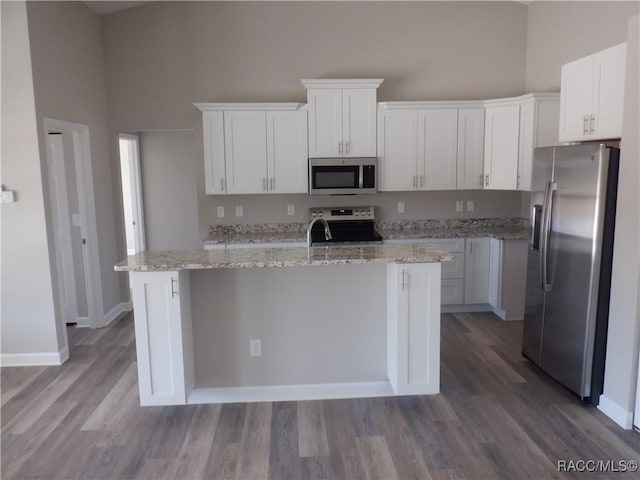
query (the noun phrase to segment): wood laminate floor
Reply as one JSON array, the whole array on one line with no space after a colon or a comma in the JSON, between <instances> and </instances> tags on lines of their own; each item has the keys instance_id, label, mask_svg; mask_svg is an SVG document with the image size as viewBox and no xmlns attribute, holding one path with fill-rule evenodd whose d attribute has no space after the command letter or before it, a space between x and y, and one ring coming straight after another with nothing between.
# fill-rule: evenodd
<instances>
[{"instance_id":1,"label":"wood laminate floor","mask_svg":"<svg viewBox=\"0 0 640 480\"><path fill-rule=\"evenodd\" d=\"M208 478L243 479L266 478L278 479L363 478L463 479L624 478L640 479L638 473L558 473L557 461L575 462L591 460L640 460L640 433L624 431L593 407L580 404L576 398L536 369L520 355L521 322L504 323L491 314L443 314L442 323L441 395L392 398L161 407L139 407L132 314L106 329L94 330L70 328L71 359L61 367L3 368L1 372L2 391L2 479L114 479L147 478L184 479Z\"/></svg>"}]
</instances>

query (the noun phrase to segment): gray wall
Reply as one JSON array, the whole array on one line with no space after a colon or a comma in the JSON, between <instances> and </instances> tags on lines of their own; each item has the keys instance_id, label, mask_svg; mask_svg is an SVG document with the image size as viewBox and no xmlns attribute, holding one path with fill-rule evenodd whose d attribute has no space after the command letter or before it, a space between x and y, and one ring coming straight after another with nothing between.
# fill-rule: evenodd
<instances>
[{"instance_id":1,"label":"gray wall","mask_svg":"<svg viewBox=\"0 0 640 480\"><path fill-rule=\"evenodd\" d=\"M306 92L298 79L320 77L384 77L378 100L463 99L483 99L524 93L526 6L513 2L352 2L179 2L156 2L103 17L103 31L111 126L112 132L194 128L193 151L183 144L183 161L194 157L197 177L198 238L206 236L209 224L307 220L309 206L363 203L377 205L385 218L455 217L455 199L475 198L478 210L470 216L519 216L520 194L487 192L380 194L373 198L312 198L308 196L241 196L219 197L205 195L201 114L191 103L197 101L306 101ZM162 214L151 211L156 207L147 202L145 209L147 228L151 233L167 228L154 223ZM396 200L407 201L407 214L397 217ZM246 214L241 220L234 217L234 205L244 205ZM286 204L296 204L296 217L286 215ZM216 206L226 206L225 219L216 217ZM181 145L171 147L176 156ZM147 155L143 162L156 162ZM170 245L179 245L174 237Z\"/></svg>"},{"instance_id":2,"label":"gray wall","mask_svg":"<svg viewBox=\"0 0 640 480\"><path fill-rule=\"evenodd\" d=\"M625 41L627 37L627 19L640 11L640 1L534 1L528 5L526 57L526 91L560 91L560 69L563 64Z\"/></svg>"},{"instance_id":3,"label":"gray wall","mask_svg":"<svg viewBox=\"0 0 640 480\"><path fill-rule=\"evenodd\" d=\"M24 2L1 2L1 104L2 125L1 132L2 185L16 192L18 202L0 205L1 231L1 346L2 356L14 354L57 354L63 345L56 332L56 320L47 232L45 222L45 206L38 139L26 10Z\"/></svg>"},{"instance_id":4,"label":"gray wall","mask_svg":"<svg viewBox=\"0 0 640 480\"><path fill-rule=\"evenodd\" d=\"M193 131L186 132L148 132L140 134L140 147L141 169L146 246L147 250L182 249L202 248L198 227L197 180L197 165L196 150Z\"/></svg>"},{"instance_id":5,"label":"gray wall","mask_svg":"<svg viewBox=\"0 0 640 480\"><path fill-rule=\"evenodd\" d=\"M114 272L113 267L124 255L124 241L120 242L122 228L116 228L116 217L121 218L121 210L116 210L116 197L119 193L118 179L117 166L111 147L115 147L115 140L108 137L107 102L100 18L82 2L27 2L34 89L39 131L40 154L44 157L45 147L42 118L48 117L88 125L90 130L90 137L99 252L105 313L117 306L121 300L121 282L125 281L124 275Z\"/></svg>"},{"instance_id":6,"label":"gray wall","mask_svg":"<svg viewBox=\"0 0 640 480\"><path fill-rule=\"evenodd\" d=\"M639 23L640 17L637 15L628 21L629 31L624 112L617 208L611 295L610 320L606 366L604 396L611 402L627 412L632 412L634 407L636 381L638 373L638 354L640 331L640 300L638 296L640 268L640 223L638 215L640 208L640 194L638 188L640 176L640 144L638 136L640 129L639 64L640 52L638 48L639 38Z\"/></svg>"}]
</instances>

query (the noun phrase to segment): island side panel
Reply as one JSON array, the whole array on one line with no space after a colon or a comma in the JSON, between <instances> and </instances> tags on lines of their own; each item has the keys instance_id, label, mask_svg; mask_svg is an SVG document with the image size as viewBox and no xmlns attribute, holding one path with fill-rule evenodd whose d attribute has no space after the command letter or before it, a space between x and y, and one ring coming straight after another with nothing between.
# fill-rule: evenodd
<instances>
[{"instance_id":1,"label":"island side panel","mask_svg":"<svg viewBox=\"0 0 640 480\"><path fill-rule=\"evenodd\" d=\"M164 271L142 272L130 272L130 282L132 286L140 399L141 405L177 405L186 403L188 392L193 383L192 341L191 334L189 271Z\"/></svg>"},{"instance_id":2,"label":"island side panel","mask_svg":"<svg viewBox=\"0 0 640 480\"><path fill-rule=\"evenodd\" d=\"M440 385L440 301L441 267L439 263L426 264L389 264L387 268L388 322L387 326L388 358L388 377L394 391L397 395L431 394L438 393Z\"/></svg>"},{"instance_id":3,"label":"island side panel","mask_svg":"<svg viewBox=\"0 0 640 480\"><path fill-rule=\"evenodd\" d=\"M386 382L386 300L385 265L362 265L319 266L192 271L191 281L197 388L208 388L370 382ZM260 339L262 343L262 357L249 357L249 339Z\"/></svg>"}]
</instances>

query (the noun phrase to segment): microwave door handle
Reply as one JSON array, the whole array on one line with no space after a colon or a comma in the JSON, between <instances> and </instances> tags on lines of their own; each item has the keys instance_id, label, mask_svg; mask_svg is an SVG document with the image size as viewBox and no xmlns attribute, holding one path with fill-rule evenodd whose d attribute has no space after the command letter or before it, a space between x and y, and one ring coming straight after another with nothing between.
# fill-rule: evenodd
<instances>
[{"instance_id":1,"label":"microwave door handle","mask_svg":"<svg viewBox=\"0 0 640 480\"><path fill-rule=\"evenodd\" d=\"M364 166L360 164L359 169L359 175L358 184L360 190L361 188L362 190L364 181L363 177L364 173L363 175Z\"/></svg>"}]
</instances>

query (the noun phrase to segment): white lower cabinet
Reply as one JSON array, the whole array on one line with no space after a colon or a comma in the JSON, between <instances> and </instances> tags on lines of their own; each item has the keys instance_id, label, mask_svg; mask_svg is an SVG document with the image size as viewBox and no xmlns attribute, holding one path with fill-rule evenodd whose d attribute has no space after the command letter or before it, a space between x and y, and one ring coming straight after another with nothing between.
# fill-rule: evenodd
<instances>
[{"instance_id":1,"label":"white lower cabinet","mask_svg":"<svg viewBox=\"0 0 640 480\"><path fill-rule=\"evenodd\" d=\"M389 264L387 268L387 355L388 361L387 368L388 378L395 393L399 395L431 394L439 392L440 322L428 320L440 317L440 263L429 264Z\"/></svg>"},{"instance_id":2,"label":"white lower cabinet","mask_svg":"<svg viewBox=\"0 0 640 480\"><path fill-rule=\"evenodd\" d=\"M476 304L489 303L489 299L491 278L491 238L466 238L465 280L465 304Z\"/></svg>"},{"instance_id":3,"label":"white lower cabinet","mask_svg":"<svg viewBox=\"0 0 640 480\"><path fill-rule=\"evenodd\" d=\"M194 386L194 368L189 275L188 271L155 271L151 272L130 272L130 278L135 308L135 329L140 401L140 405L175 405L187 403L188 397Z\"/></svg>"}]
</instances>

